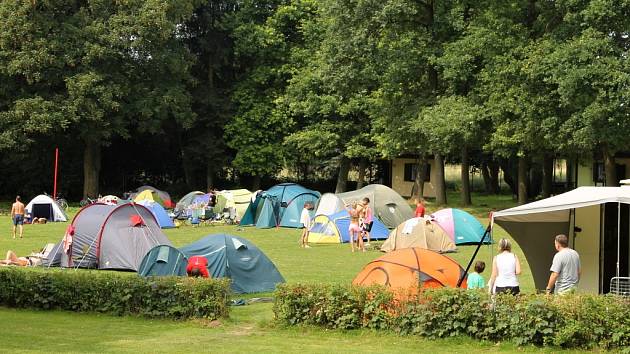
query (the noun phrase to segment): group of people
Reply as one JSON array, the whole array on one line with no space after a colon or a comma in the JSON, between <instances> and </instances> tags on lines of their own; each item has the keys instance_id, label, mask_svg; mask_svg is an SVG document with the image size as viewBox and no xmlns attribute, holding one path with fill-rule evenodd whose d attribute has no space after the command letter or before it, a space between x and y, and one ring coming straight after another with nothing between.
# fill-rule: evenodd
<instances>
[{"instance_id":1,"label":"group of people","mask_svg":"<svg viewBox=\"0 0 630 354\"><path fill-rule=\"evenodd\" d=\"M352 252L355 252L355 242L356 244L356 249L365 252L366 250L366 246L370 246L370 234L373 224L373 213L369 204L370 202L369 198L365 197L359 202L354 202L350 205L346 205L350 218L349 232L351 248ZM367 239L367 243L364 243L364 238Z\"/></svg>"},{"instance_id":2,"label":"group of people","mask_svg":"<svg viewBox=\"0 0 630 354\"><path fill-rule=\"evenodd\" d=\"M554 240L554 245L557 252L554 256L550 270L550 275L546 289L546 293L564 294L576 291L581 274L581 269L579 256L577 252L569 247L568 242L568 237L563 234L558 234ZM520 292L518 277L521 273L521 267L519 259L512 251L511 242L504 238L499 241L498 246L499 253L493 258L492 271L488 284L488 291L493 294L502 293L508 293L517 296ZM467 285L468 289L485 288L485 283L484 278L480 275L485 269L485 262L481 261L477 261L474 267L475 271L468 276Z\"/></svg>"}]
</instances>

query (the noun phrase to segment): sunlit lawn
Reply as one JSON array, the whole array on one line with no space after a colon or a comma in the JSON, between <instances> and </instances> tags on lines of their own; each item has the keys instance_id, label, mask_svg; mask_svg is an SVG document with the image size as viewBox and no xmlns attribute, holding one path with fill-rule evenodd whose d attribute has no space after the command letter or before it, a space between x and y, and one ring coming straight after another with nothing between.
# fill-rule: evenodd
<instances>
[{"instance_id":1,"label":"sunlit lawn","mask_svg":"<svg viewBox=\"0 0 630 354\"><path fill-rule=\"evenodd\" d=\"M231 308L231 318L209 326L199 321L178 322L125 317L121 318L97 314L77 314L65 312L46 312L0 308L0 318L11 326L0 326L0 338L7 338L1 350L48 351L70 351L177 352L184 351L241 352L246 351L279 352L294 352L299 349L311 352L357 352L444 351L457 352L466 350L493 351L517 349L509 345L496 346L492 343L482 343L462 338L434 341L366 331L327 331L315 328L279 328L274 324L270 303ZM307 282L348 284L364 265L382 254L375 250L364 253L350 253L350 245L314 245L309 249L301 249L298 245L299 229L260 229L231 226L184 226L164 231L176 246L185 245L211 233L229 233L250 239L269 256L289 283ZM10 235L10 218L6 215L0 219L0 250L3 254L10 249L22 256L42 247L46 243L60 240L68 223L53 223L42 225L25 225L25 239L11 240ZM514 205L510 196L474 197L475 206L467 209L486 224L488 211L495 206L500 209ZM475 246L464 246L451 256L465 267L474 251ZM535 291L528 265L524 262L523 273L520 277L521 287L525 292ZM477 258L490 263L494 252L494 246L482 246ZM496 228L494 238L507 237L505 231ZM449 194L452 205L457 206L457 195ZM515 252L524 260L519 248L515 246ZM429 203L428 208L430 212L438 209ZM77 213L75 208L69 214Z\"/></svg>"}]
</instances>

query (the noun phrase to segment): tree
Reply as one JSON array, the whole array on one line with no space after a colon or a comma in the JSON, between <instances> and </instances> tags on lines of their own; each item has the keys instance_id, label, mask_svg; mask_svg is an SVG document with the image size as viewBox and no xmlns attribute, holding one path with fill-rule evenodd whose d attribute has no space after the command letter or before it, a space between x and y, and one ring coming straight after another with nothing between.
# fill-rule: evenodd
<instances>
[{"instance_id":1,"label":"tree","mask_svg":"<svg viewBox=\"0 0 630 354\"><path fill-rule=\"evenodd\" d=\"M173 2L136 0L130 2L111 4L98 1L77 2L59 1L16 3L4 1L0 7L0 15L13 21L4 21L0 31L0 63L3 81L18 82L19 90L5 102L0 120L7 135L16 140L28 140L31 132L47 133L63 130L82 143L84 151L84 195L98 195L102 146L108 144L114 136L128 137L130 128L157 132L165 119L174 119L185 124L193 119L184 85L188 79L190 56L177 38L177 25L193 11L192 1Z\"/></svg>"}]
</instances>

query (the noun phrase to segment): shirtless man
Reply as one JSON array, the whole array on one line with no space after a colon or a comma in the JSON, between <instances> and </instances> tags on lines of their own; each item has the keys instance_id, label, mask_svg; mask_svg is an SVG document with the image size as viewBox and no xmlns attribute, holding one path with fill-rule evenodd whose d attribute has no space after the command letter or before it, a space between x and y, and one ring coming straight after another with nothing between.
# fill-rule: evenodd
<instances>
[{"instance_id":1,"label":"shirtless man","mask_svg":"<svg viewBox=\"0 0 630 354\"><path fill-rule=\"evenodd\" d=\"M20 227L19 228L19 235L21 239L23 236L23 226L25 210L25 207L21 200L20 196L18 195L15 202L12 206L11 212L11 216L13 224L13 231L12 229L13 239L17 238L16 237L16 228Z\"/></svg>"},{"instance_id":2,"label":"shirtless man","mask_svg":"<svg viewBox=\"0 0 630 354\"><path fill-rule=\"evenodd\" d=\"M13 251L9 250L7 253L6 257L4 260L0 260L0 265L10 265L25 266L29 266L32 264L28 257L18 257Z\"/></svg>"}]
</instances>

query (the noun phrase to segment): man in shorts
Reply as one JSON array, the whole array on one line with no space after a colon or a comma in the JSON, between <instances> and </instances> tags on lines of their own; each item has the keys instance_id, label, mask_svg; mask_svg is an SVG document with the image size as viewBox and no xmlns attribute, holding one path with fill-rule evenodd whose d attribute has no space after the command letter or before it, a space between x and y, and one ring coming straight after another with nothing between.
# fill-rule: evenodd
<instances>
[{"instance_id":1,"label":"man in shorts","mask_svg":"<svg viewBox=\"0 0 630 354\"><path fill-rule=\"evenodd\" d=\"M577 289L577 285L580 279L581 273L581 269L579 255L576 251L568 247L568 239L566 235L560 234L555 237L554 244L557 252L554 256L551 268L550 269L551 273L546 290L549 294L553 288L555 294L560 294L560 295L573 292Z\"/></svg>"},{"instance_id":2,"label":"man in shorts","mask_svg":"<svg viewBox=\"0 0 630 354\"><path fill-rule=\"evenodd\" d=\"M11 211L11 216L13 224L13 231L12 229L13 239L17 238L16 237L16 229L19 228L19 237L22 238L23 236L23 226L25 210L25 206L21 201L21 197L18 195L16 198L15 203L13 203Z\"/></svg>"}]
</instances>

